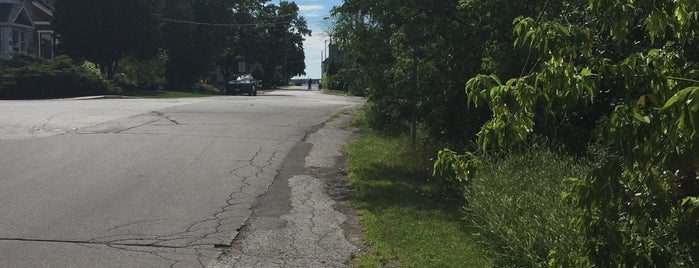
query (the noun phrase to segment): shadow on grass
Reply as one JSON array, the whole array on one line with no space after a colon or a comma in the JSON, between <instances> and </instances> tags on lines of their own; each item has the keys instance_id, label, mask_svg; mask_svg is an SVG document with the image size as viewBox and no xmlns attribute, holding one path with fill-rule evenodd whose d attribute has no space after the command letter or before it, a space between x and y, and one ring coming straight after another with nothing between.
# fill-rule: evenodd
<instances>
[{"instance_id":1,"label":"shadow on grass","mask_svg":"<svg viewBox=\"0 0 699 268\"><path fill-rule=\"evenodd\" d=\"M190 92L168 91L163 91L159 90L157 91L135 91L125 92L124 95L133 97L148 98L184 98L205 97L216 96L221 94L213 93L196 93Z\"/></svg>"},{"instance_id":2,"label":"shadow on grass","mask_svg":"<svg viewBox=\"0 0 699 268\"><path fill-rule=\"evenodd\" d=\"M348 162L350 170L353 203L365 228L364 241L373 249L358 256L356 267L400 266L405 267L492 267L492 261L486 256L472 236L474 229L467 226L459 209L463 205L463 201L446 199L428 182L423 165L419 161L424 158L405 148L402 142L383 137L368 135L348 146Z\"/></svg>"},{"instance_id":3,"label":"shadow on grass","mask_svg":"<svg viewBox=\"0 0 699 268\"><path fill-rule=\"evenodd\" d=\"M357 208L367 210L373 213L379 214L386 209L399 208L407 208L419 211L439 211L443 216L448 216L447 220L461 222L462 213L459 210L463 204L457 200L450 200L435 192L424 177L403 167L382 163L372 163L368 167L352 171L357 175L365 179L354 181L353 185L354 191L354 199L357 200Z\"/></svg>"}]
</instances>

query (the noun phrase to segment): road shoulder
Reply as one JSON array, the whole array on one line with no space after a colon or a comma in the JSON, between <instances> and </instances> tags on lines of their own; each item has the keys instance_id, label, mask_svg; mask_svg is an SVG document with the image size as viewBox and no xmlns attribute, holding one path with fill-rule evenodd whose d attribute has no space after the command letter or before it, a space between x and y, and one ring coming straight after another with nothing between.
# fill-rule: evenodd
<instances>
[{"instance_id":1,"label":"road shoulder","mask_svg":"<svg viewBox=\"0 0 699 268\"><path fill-rule=\"evenodd\" d=\"M344 170L344 158L341 152L343 146L357 135L351 130L341 126L350 121L359 110L357 105L341 111L316 130L308 134L305 139L294 148L285 161L281 171L267 193L258 199L258 203L253 209L253 214L234 241L233 246L218 258L210 267L351 267L353 255L361 251L361 228L356 213L349 203L350 193Z\"/></svg>"}]
</instances>

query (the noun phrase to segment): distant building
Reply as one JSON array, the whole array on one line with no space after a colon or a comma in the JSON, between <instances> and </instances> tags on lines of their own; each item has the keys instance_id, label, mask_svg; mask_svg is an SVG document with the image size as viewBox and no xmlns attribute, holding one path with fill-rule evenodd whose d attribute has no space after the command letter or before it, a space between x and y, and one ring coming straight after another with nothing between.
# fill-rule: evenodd
<instances>
[{"instance_id":1,"label":"distant building","mask_svg":"<svg viewBox=\"0 0 699 268\"><path fill-rule=\"evenodd\" d=\"M0 58L10 58L12 52L26 52L33 53L41 57L49 59L54 58L54 52L55 40L51 26L51 22L53 18L54 4L54 0L0 0Z\"/></svg>"}]
</instances>

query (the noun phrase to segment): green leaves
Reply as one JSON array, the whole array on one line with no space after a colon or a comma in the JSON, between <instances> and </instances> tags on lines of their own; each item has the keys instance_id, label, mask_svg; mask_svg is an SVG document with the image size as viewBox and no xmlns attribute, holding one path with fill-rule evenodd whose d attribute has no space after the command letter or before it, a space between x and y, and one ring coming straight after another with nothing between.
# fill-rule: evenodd
<instances>
[{"instance_id":1,"label":"green leaves","mask_svg":"<svg viewBox=\"0 0 699 268\"><path fill-rule=\"evenodd\" d=\"M455 152L447 148L438 151L437 159L434 163L433 172L433 176L437 176L462 183L466 183L475 177L479 169L482 169L482 163L473 153L468 152L463 155L459 155Z\"/></svg>"},{"instance_id":2,"label":"green leaves","mask_svg":"<svg viewBox=\"0 0 699 268\"><path fill-rule=\"evenodd\" d=\"M483 75L479 75L469 80L466 84L466 92L470 102L476 106L483 105L488 106L492 113L492 119L483 126L478 134L478 141L484 151L491 147L508 147L519 143L526 139L529 134L533 131L534 123L534 107L537 102L538 96L536 88L526 83L526 78L516 79L511 79L503 84L499 77L495 73L487 76Z\"/></svg>"},{"instance_id":3,"label":"green leaves","mask_svg":"<svg viewBox=\"0 0 699 268\"><path fill-rule=\"evenodd\" d=\"M671 132L670 134L674 134L679 137L691 138L692 137L697 137L697 131L699 128L699 87L688 87L678 92L669 99L662 108L658 110L669 115L675 120L668 128Z\"/></svg>"},{"instance_id":4,"label":"green leaves","mask_svg":"<svg viewBox=\"0 0 699 268\"><path fill-rule=\"evenodd\" d=\"M453 2L385 1L347 0L341 9L347 16L343 43L362 66L372 89L370 98L378 118L399 126L410 118L413 57L418 53L419 117L440 126L477 124L477 149L492 150L520 148L534 133L562 141L567 134L576 154L590 156L597 167L576 181L568 196L576 205L579 213L573 221L586 242L584 250L590 262L599 267L665 267L673 265L696 266L699 259L699 244L682 236L698 229L697 210L688 207L697 195L699 160L699 89L699 61L699 2L695 0L606 0L572 1L480 1L461 0L456 12L436 7L449 6ZM435 164L435 175L443 175L457 182L468 182L477 174L472 155L460 156L450 150L443 150ZM449 105L454 97L466 99L467 108ZM551 251L549 264L557 264L557 252ZM455 86L465 85L463 91L450 91ZM487 117L473 111L487 110Z\"/></svg>"},{"instance_id":5,"label":"green leaves","mask_svg":"<svg viewBox=\"0 0 699 268\"><path fill-rule=\"evenodd\" d=\"M659 110L666 111L673 107L680 107L684 104L685 105L690 105L690 110L696 112L699 107L699 87L689 87L682 90L673 95L670 99L668 99L664 106Z\"/></svg>"},{"instance_id":6,"label":"green leaves","mask_svg":"<svg viewBox=\"0 0 699 268\"><path fill-rule=\"evenodd\" d=\"M514 20L515 45L531 49L530 55L536 55L540 64L528 74L502 82L498 75L476 75L465 84L469 104L488 107L492 118L482 126L477 140L482 149L502 148L509 149L522 143L533 130L535 122L541 128L554 127L581 106L604 105L612 109L597 125L601 150L596 168L580 180L570 196L582 211L575 222L587 241L590 260L600 267L630 266L641 267L665 267L674 263L695 265L699 255L699 244L682 239L683 231L699 229L696 210L685 207L696 202L696 189L699 163L699 84L696 80L697 66L696 58L686 56L697 54L697 1L671 1L591 0L582 20L572 21L567 18L543 20L521 17ZM611 33L612 43L607 36L607 31Z\"/></svg>"}]
</instances>

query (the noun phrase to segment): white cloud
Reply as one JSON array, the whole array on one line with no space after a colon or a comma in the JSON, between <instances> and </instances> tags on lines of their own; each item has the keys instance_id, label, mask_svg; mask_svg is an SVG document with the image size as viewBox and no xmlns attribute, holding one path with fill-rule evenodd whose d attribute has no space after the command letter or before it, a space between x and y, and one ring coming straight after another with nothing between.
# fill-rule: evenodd
<instances>
[{"instance_id":1,"label":"white cloud","mask_svg":"<svg viewBox=\"0 0 699 268\"><path fill-rule=\"evenodd\" d=\"M301 14L304 16L309 18L322 17L324 13L327 13L326 8L325 6L321 5L299 5L299 9Z\"/></svg>"},{"instance_id":2,"label":"white cloud","mask_svg":"<svg viewBox=\"0 0 699 268\"><path fill-rule=\"evenodd\" d=\"M306 40L304 42L304 48L307 49L315 49L319 50L323 48L324 46L324 41L329 39L328 38L324 36L320 36L319 34L315 34L312 36L305 36Z\"/></svg>"},{"instance_id":3,"label":"white cloud","mask_svg":"<svg viewBox=\"0 0 699 268\"><path fill-rule=\"evenodd\" d=\"M321 5L298 5L299 9L301 12L314 11L321 11L326 9L325 6Z\"/></svg>"}]
</instances>

